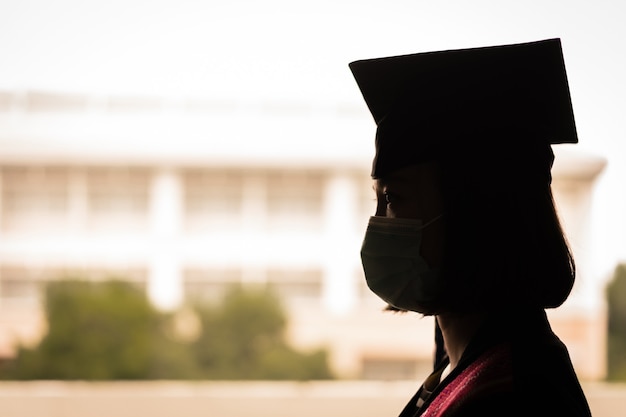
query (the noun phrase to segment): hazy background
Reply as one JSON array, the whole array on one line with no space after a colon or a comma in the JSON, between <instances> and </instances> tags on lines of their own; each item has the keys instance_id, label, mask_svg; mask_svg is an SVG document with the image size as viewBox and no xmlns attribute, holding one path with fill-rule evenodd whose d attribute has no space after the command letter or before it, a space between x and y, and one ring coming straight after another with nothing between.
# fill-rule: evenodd
<instances>
[{"instance_id":1,"label":"hazy background","mask_svg":"<svg viewBox=\"0 0 626 417\"><path fill-rule=\"evenodd\" d=\"M522 42L554 37L562 39L581 148L606 156L609 162L597 194L598 217L594 222L594 239L608 243L598 255L597 273L606 275L613 268L615 260L624 257L626 198L620 187L621 179L626 177L623 142L626 135L623 119L626 106L625 4L616 0L584 1L420 1L228 1L72 1L1 0L0 8L0 88L12 90L29 89L97 93L132 93L172 97L207 96L232 100L294 99L328 105L351 102L366 111L347 66L351 60L440 49L447 49ZM365 153L371 150L370 136L361 142ZM2 141L3 150L12 144Z\"/></svg>"},{"instance_id":2,"label":"hazy background","mask_svg":"<svg viewBox=\"0 0 626 417\"><path fill-rule=\"evenodd\" d=\"M67 159L72 164L88 163L141 164L156 160L200 166L269 162L273 169L346 165L348 177L337 176L325 193L336 201L335 206L324 209L337 233L324 235L335 257L356 260L366 212L359 207L341 211L352 180L365 184L373 148L374 125L349 70L348 62L364 58L561 38L580 144L562 147L592 161L602 161L603 168L582 200L570 199L572 208L580 203L589 214L582 237L573 241L575 255L580 253L582 279L571 317L585 316L586 308L598 313L604 311L604 284L612 277L616 266L626 259L626 145L626 81L626 4L619 1L371 1L263 1L17 0L0 0L0 91L17 95L9 106L19 107L20 94L39 92L89 97L97 117L63 119L22 118L14 112L0 119L0 158L11 161ZM290 335L303 346L318 340L347 341L338 347L339 362L350 366L352 344L358 345L370 327L381 333L373 347L375 360L390 345L409 337L402 359L418 348L427 355L431 347L430 322L396 317L380 318L380 305L372 304L351 316L340 315L358 302L344 297L349 281L331 280L323 295L328 312L318 314L316 323L301 313L308 305L289 311L296 324ZM237 386L199 388L159 386L155 393L184 401L195 397L197 408L225 417L247 412L232 405L253 397L262 404L251 402L261 414L288 398L320 403L319 398L349 399L335 408L354 411L357 405L372 413L398 410L414 389L414 383L405 386L315 387L305 390L288 386L242 388ZM119 398L119 391L94 394L82 385L68 387L31 385L27 389L11 385L3 388L0 395L18 416L31 398L70 397L79 391L81 398ZM163 118L158 110L127 118L98 116L100 101L112 97L140 98L140 104L150 107L153 99L168 109ZM315 245L297 239L287 253L269 254L273 239L257 241L244 242L264 256L309 262L302 249L314 251ZM588 386L598 410L620 411L624 392ZM190 249L194 262L200 263L204 257L220 260L220 248L234 261L233 241L211 252L200 245ZM210 110L211 117L175 117L183 104L195 100ZM166 304L177 301L176 288L156 285L150 295ZM166 175L156 180L162 190L176 192L176 178ZM356 211L359 217L351 223L357 233L346 237L344 220ZM345 265L331 271L330 278L354 273ZM587 332L574 325L564 328L567 337ZM146 398L146 386L132 387L134 398ZM571 347L574 356L596 355L575 345ZM167 240L170 224L156 230L159 239ZM161 216L177 209L161 201ZM171 267L168 256L163 256L163 271ZM375 376L378 363L372 359L370 369ZM362 332L346 335L345 328L354 328ZM594 340L595 333L585 333L586 340ZM364 395L379 403L364 403ZM410 325L416 334L405 336ZM46 128L55 132L47 140ZM143 242L152 250L154 242ZM359 194L356 199L372 200Z\"/></svg>"}]
</instances>

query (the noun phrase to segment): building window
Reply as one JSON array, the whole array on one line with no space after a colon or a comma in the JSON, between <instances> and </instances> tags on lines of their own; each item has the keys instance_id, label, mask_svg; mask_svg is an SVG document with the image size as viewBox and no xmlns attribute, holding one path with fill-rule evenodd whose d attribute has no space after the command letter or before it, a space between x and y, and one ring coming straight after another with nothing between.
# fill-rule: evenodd
<instances>
[{"instance_id":1,"label":"building window","mask_svg":"<svg viewBox=\"0 0 626 417\"><path fill-rule=\"evenodd\" d=\"M185 300L193 302L215 302L221 300L230 288L234 285L241 283L242 277L242 271L238 269L200 268L196 269L190 268L183 271Z\"/></svg>"},{"instance_id":2,"label":"building window","mask_svg":"<svg viewBox=\"0 0 626 417\"><path fill-rule=\"evenodd\" d=\"M45 281L43 271L20 267L4 266L0 268L0 299L2 304L8 303L15 304L37 305L40 301L43 294L43 288Z\"/></svg>"},{"instance_id":3,"label":"building window","mask_svg":"<svg viewBox=\"0 0 626 417\"><path fill-rule=\"evenodd\" d=\"M323 274L321 270L317 269L269 269L267 272L267 283L271 289L275 291L277 295L287 302L296 301L312 300L316 302L320 301L322 294L322 288Z\"/></svg>"},{"instance_id":4,"label":"building window","mask_svg":"<svg viewBox=\"0 0 626 417\"><path fill-rule=\"evenodd\" d=\"M2 304L21 305L36 306L43 300L45 287L46 282L56 279L62 276L62 270L54 268L42 268L17 265L3 265L0 269L0 297Z\"/></svg>"},{"instance_id":5,"label":"building window","mask_svg":"<svg viewBox=\"0 0 626 417\"><path fill-rule=\"evenodd\" d=\"M32 230L38 232L63 229L68 226L68 189L69 179L67 169L55 167L3 167L2 172L2 193L1 197L2 205L2 228L7 231L18 230Z\"/></svg>"},{"instance_id":6,"label":"building window","mask_svg":"<svg viewBox=\"0 0 626 417\"><path fill-rule=\"evenodd\" d=\"M45 267L41 268L15 265L5 265L0 268L0 303L25 304L36 304L42 301L46 283L48 282L66 279L101 281L116 279L133 283L145 292L147 281L147 270L141 267L121 268L81 268Z\"/></svg>"},{"instance_id":7,"label":"building window","mask_svg":"<svg viewBox=\"0 0 626 417\"><path fill-rule=\"evenodd\" d=\"M323 209L324 176L321 172L299 171L216 170L197 170L184 173L185 195L184 200L186 229L190 232L240 229L242 226L275 230L317 230L322 226Z\"/></svg>"},{"instance_id":8,"label":"building window","mask_svg":"<svg viewBox=\"0 0 626 417\"><path fill-rule=\"evenodd\" d=\"M187 231L202 231L218 229L231 229L239 226L241 221L244 177L241 171L228 170L222 171L214 170L197 170L184 173L184 201L185 223Z\"/></svg>"},{"instance_id":9,"label":"building window","mask_svg":"<svg viewBox=\"0 0 626 417\"><path fill-rule=\"evenodd\" d=\"M103 267L99 268L95 267L91 268L64 268L61 272L56 275L55 279L83 279L91 281L99 281L116 280L128 282L143 290L147 290L148 272L146 268L138 266L134 267L117 267L111 268Z\"/></svg>"},{"instance_id":10,"label":"building window","mask_svg":"<svg viewBox=\"0 0 626 417\"><path fill-rule=\"evenodd\" d=\"M265 280L253 281L260 285L266 286L286 302L311 300L319 303L321 297L322 281L322 271L315 269L271 269L260 274ZM244 283L242 270L234 268L204 268L194 269L190 268L184 271L184 284L185 298L190 301L218 301L235 285Z\"/></svg>"},{"instance_id":11,"label":"building window","mask_svg":"<svg viewBox=\"0 0 626 417\"><path fill-rule=\"evenodd\" d=\"M269 229L298 230L308 229L317 230L322 226L323 218L324 192L324 176L321 172L305 171L276 171L268 173L267 180L267 215Z\"/></svg>"},{"instance_id":12,"label":"building window","mask_svg":"<svg viewBox=\"0 0 626 417\"><path fill-rule=\"evenodd\" d=\"M61 94L41 92L30 92L24 96L24 104L26 111L33 112L57 112L80 111L84 111L87 107L88 102L86 96L66 94Z\"/></svg>"},{"instance_id":13,"label":"building window","mask_svg":"<svg viewBox=\"0 0 626 417\"><path fill-rule=\"evenodd\" d=\"M148 226L149 182L149 173L145 170L137 168L95 168L87 171L87 182L89 226L91 230L123 230L127 231L138 230L145 230Z\"/></svg>"},{"instance_id":14,"label":"building window","mask_svg":"<svg viewBox=\"0 0 626 417\"><path fill-rule=\"evenodd\" d=\"M14 97L14 95L8 92L0 92L0 112L6 112L11 110L12 104Z\"/></svg>"}]
</instances>

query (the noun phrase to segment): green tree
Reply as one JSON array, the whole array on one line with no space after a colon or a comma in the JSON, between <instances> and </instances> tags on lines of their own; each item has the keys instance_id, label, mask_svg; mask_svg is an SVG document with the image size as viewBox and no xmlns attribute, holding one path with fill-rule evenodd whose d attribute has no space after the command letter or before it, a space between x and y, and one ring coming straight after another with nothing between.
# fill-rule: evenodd
<instances>
[{"instance_id":1,"label":"green tree","mask_svg":"<svg viewBox=\"0 0 626 417\"><path fill-rule=\"evenodd\" d=\"M608 370L607 379L626 381L626 265L619 265L616 269L612 280L606 288L606 293L608 308Z\"/></svg>"},{"instance_id":2,"label":"green tree","mask_svg":"<svg viewBox=\"0 0 626 417\"><path fill-rule=\"evenodd\" d=\"M37 347L33 349L20 348L16 360L5 374L15 379L83 379L87 380L140 379L159 377L185 377L194 368L183 346L167 338L162 330L168 317L154 310L141 290L130 283L116 280L95 283L83 280L63 280L50 283L45 289L45 311L48 324L48 332Z\"/></svg>"},{"instance_id":3,"label":"green tree","mask_svg":"<svg viewBox=\"0 0 626 417\"><path fill-rule=\"evenodd\" d=\"M210 379L327 379L332 378L325 349L311 352L299 352L288 346L284 336L287 321L279 299L267 288L249 289L234 287L218 307L198 309L204 331L193 347L204 376Z\"/></svg>"},{"instance_id":4,"label":"green tree","mask_svg":"<svg viewBox=\"0 0 626 417\"><path fill-rule=\"evenodd\" d=\"M34 349L20 348L16 359L2 369L0 376L4 379L73 379L96 380L135 379L325 379L332 378L325 351L299 352L288 346L283 336L287 321L278 298L267 289L256 290L235 287L219 305L199 305L190 310L188 306L180 312L165 314L154 309L143 291L130 283L118 280L91 282L83 280L65 280L49 283L45 293L45 310L49 331ZM193 326L180 335L176 323L188 324L190 317L198 319L197 335Z\"/></svg>"}]
</instances>

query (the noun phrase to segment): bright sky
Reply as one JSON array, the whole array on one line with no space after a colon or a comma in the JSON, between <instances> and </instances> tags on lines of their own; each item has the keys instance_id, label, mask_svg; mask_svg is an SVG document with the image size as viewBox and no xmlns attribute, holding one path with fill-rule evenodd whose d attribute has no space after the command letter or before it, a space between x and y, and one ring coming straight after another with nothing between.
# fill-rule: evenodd
<instances>
[{"instance_id":1,"label":"bright sky","mask_svg":"<svg viewBox=\"0 0 626 417\"><path fill-rule=\"evenodd\" d=\"M0 87L37 87L80 90L132 90L153 93L225 92L278 93L301 91L307 94L330 92L337 89L343 94L353 94L347 62L354 59L440 49L480 46L528 41L551 37L562 37L571 81L578 95L609 93L606 83L626 71L623 41L626 37L624 3L616 0L582 1L578 0L474 1L372 1L318 0L314 1L196 0L0 0ZM594 79L595 89L585 84L590 78Z\"/></svg>"},{"instance_id":2,"label":"bright sky","mask_svg":"<svg viewBox=\"0 0 626 417\"><path fill-rule=\"evenodd\" d=\"M555 37L562 40L580 142L577 147L609 157L609 167L599 192L597 205L606 212L597 225L603 238L617 239L611 258L626 256L626 215L626 197L622 185L626 179L626 111L626 2L617 0L523 0L437 0L317 0L308 2L292 0L196 0L0 0L0 89L18 90L33 89L103 93L135 93L162 96L202 96L234 98L244 100L287 98L332 105L347 103L364 106L347 66L351 60L398 54L523 42Z\"/></svg>"},{"instance_id":3,"label":"bright sky","mask_svg":"<svg viewBox=\"0 0 626 417\"><path fill-rule=\"evenodd\" d=\"M200 95L280 98L289 97L326 102L361 100L346 65L351 60L387 55L521 42L557 37L562 39L581 141L591 136L600 141L613 139L618 131L623 138L624 129L620 120L625 111L626 37L626 3L615 0L528 0L522 1L488 0L424 1L318 0L309 2L277 0L202 0L0 0L0 89L44 89L91 92L127 92L160 95Z\"/></svg>"}]
</instances>

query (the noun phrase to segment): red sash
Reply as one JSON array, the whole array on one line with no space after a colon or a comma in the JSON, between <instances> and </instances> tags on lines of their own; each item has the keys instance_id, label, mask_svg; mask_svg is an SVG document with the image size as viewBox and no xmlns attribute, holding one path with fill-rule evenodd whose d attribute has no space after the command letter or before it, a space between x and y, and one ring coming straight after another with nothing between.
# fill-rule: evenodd
<instances>
[{"instance_id":1,"label":"red sash","mask_svg":"<svg viewBox=\"0 0 626 417\"><path fill-rule=\"evenodd\" d=\"M457 410L462 411L465 405L477 400L488 400L489 397L498 392L508 391L512 390L512 374L511 349L508 344L502 344L488 350L466 368L443 388L436 396L420 416L427 417L438 417L453 416Z\"/></svg>"}]
</instances>

